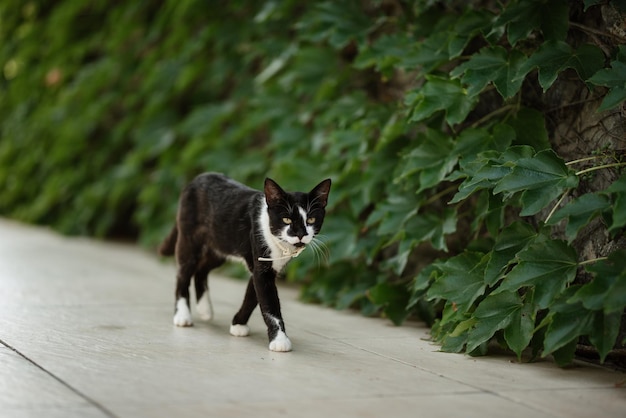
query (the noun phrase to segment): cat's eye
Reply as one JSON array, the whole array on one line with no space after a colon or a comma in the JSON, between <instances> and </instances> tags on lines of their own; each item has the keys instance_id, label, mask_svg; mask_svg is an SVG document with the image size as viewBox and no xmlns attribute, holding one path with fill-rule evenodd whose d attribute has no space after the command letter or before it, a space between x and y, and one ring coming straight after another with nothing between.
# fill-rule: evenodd
<instances>
[{"instance_id":1,"label":"cat's eye","mask_svg":"<svg viewBox=\"0 0 626 418\"><path fill-rule=\"evenodd\" d=\"M311 218L308 218L306 222L308 223L306 224L310 224L310 225L315 223L316 219L313 217L309 217Z\"/></svg>"},{"instance_id":2,"label":"cat's eye","mask_svg":"<svg viewBox=\"0 0 626 418\"><path fill-rule=\"evenodd\" d=\"M292 220L289 218L285 218L287 217L283 218L282 217L282 221L286 224L288 225L292 223Z\"/></svg>"}]
</instances>

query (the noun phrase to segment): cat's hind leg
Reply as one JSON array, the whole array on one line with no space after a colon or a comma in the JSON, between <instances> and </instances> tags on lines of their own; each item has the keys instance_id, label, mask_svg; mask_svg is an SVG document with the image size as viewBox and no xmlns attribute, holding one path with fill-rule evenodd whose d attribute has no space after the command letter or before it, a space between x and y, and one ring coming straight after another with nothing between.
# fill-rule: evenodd
<instances>
[{"instance_id":1,"label":"cat's hind leg","mask_svg":"<svg viewBox=\"0 0 626 418\"><path fill-rule=\"evenodd\" d=\"M249 327L247 324L250 317L258 302L254 285L252 278L250 278L241 308L236 314L233 319L230 328L230 335L241 337L244 336L248 336L250 332Z\"/></svg>"},{"instance_id":2,"label":"cat's hind leg","mask_svg":"<svg viewBox=\"0 0 626 418\"><path fill-rule=\"evenodd\" d=\"M177 280L175 292L175 313L173 319L174 325L183 327L192 326L193 324L190 307L190 300L189 289L192 277L195 273L198 265L198 260L191 244L186 240L179 238L176 247L176 256L178 268L177 275Z\"/></svg>"},{"instance_id":3,"label":"cat's hind leg","mask_svg":"<svg viewBox=\"0 0 626 418\"><path fill-rule=\"evenodd\" d=\"M193 324L190 308L189 297L189 288L194 268L187 266L178 267L179 269L177 276L176 295L175 312L173 320L174 325L183 327L192 326Z\"/></svg>"},{"instance_id":4,"label":"cat's hind leg","mask_svg":"<svg viewBox=\"0 0 626 418\"><path fill-rule=\"evenodd\" d=\"M194 275L194 279L197 302L197 312L201 319L206 320L211 320L213 317L213 308L210 296L210 289L208 283L208 275L211 270L218 267L224 263L224 260L216 256L211 256L207 256L202 266L198 268Z\"/></svg>"},{"instance_id":5,"label":"cat's hind leg","mask_svg":"<svg viewBox=\"0 0 626 418\"><path fill-rule=\"evenodd\" d=\"M194 277L196 292L197 302L196 309L197 307L197 312L201 319L209 322L213 317L213 306L210 297L210 293L208 285L208 273L207 269L203 269L196 272Z\"/></svg>"}]
</instances>

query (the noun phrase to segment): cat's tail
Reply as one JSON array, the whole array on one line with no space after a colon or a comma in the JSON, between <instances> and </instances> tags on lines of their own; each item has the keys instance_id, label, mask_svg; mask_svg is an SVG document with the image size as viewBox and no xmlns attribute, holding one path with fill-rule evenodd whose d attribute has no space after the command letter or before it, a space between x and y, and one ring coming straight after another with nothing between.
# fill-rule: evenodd
<instances>
[{"instance_id":1,"label":"cat's tail","mask_svg":"<svg viewBox=\"0 0 626 418\"><path fill-rule=\"evenodd\" d=\"M158 249L158 253L163 256L171 256L175 254L175 250L178 234L178 229L176 223L172 229L168 236L162 242Z\"/></svg>"}]
</instances>

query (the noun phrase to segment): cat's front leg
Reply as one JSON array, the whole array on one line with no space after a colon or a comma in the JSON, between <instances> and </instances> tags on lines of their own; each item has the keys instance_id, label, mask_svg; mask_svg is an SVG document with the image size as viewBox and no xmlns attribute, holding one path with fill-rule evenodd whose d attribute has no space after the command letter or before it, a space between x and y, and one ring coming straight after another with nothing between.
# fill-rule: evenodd
<instances>
[{"instance_id":1,"label":"cat's front leg","mask_svg":"<svg viewBox=\"0 0 626 418\"><path fill-rule=\"evenodd\" d=\"M283 320L269 315L266 316L269 317L269 321L275 325L272 327L268 326L268 334L270 342L269 345L269 350L277 352L287 352L292 351L292 344L290 340L286 334ZM275 328L275 330L271 330L270 328ZM266 323L268 322L266 319ZM272 338L272 334L274 335Z\"/></svg>"},{"instance_id":2,"label":"cat's front leg","mask_svg":"<svg viewBox=\"0 0 626 418\"><path fill-rule=\"evenodd\" d=\"M173 320L174 325L182 327L187 327L193 325L188 299L181 297L176 300L175 312Z\"/></svg>"},{"instance_id":3,"label":"cat's front leg","mask_svg":"<svg viewBox=\"0 0 626 418\"><path fill-rule=\"evenodd\" d=\"M264 265L257 269L253 276L254 284L259 305L268 330L269 346L269 350L279 352L287 352L292 350L292 343L286 334L284 322L282 318L279 298L275 282L276 273L271 267Z\"/></svg>"}]
</instances>

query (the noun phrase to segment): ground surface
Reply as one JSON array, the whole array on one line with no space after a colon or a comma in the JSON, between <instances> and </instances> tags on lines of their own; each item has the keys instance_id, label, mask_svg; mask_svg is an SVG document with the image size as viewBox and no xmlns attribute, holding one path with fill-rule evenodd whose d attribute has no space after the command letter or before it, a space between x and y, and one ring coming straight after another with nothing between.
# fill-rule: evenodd
<instances>
[{"instance_id":1,"label":"ground surface","mask_svg":"<svg viewBox=\"0 0 626 418\"><path fill-rule=\"evenodd\" d=\"M252 317L250 337L240 338L228 334L230 319L239 306L246 283L219 276L210 281L216 317L209 324L196 319L194 328L176 328L172 323L175 266L132 246L63 237L48 231L0 219L0 416L4 418L23 417L226 417L252 416L267 417L482 417L624 417L626 413L626 374L584 364L563 370L548 361L521 365L508 355L479 358L438 352L438 347L427 341L428 329L419 324L397 327L382 319L373 319L298 302L295 290L284 288L280 290L287 331L294 345L293 353L268 352L266 332L257 309Z\"/></svg>"}]
</instances>

